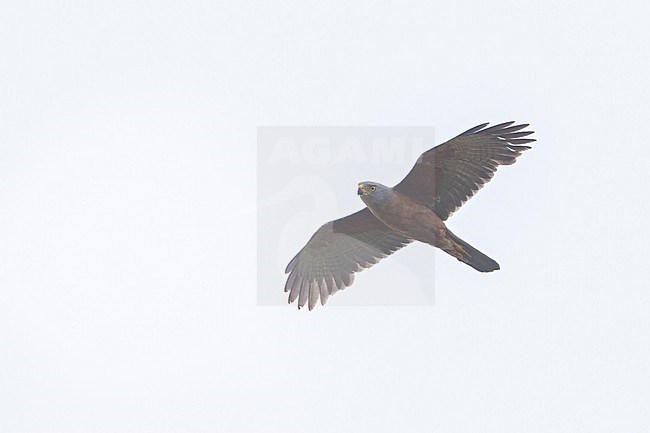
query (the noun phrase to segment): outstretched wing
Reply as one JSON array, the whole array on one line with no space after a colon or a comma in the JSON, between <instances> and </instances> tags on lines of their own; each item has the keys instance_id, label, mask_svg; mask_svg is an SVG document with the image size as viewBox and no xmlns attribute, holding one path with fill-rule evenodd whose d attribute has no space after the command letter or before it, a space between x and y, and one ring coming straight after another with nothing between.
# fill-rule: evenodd
<instances>
[{"instance_id":1,"label":"outstretched wing","mask_svg":"<svg viewBox=\"0 0 650 433\"><path fill-rule=\"evenodd\" d=\"M297 299L299 308L307 303L310 310L314 307L319 298L323 306L331 294L352 284L354 277L354 273L370 267L383 258L388 256L412 241L391 229L378 220L368 209L368 208L334 221L329 222L320 227L304 247L290 262L284 272L289 274L285 287L285 292L289 291L289 304Z\"/></svg>"},{"instance_id":2,"label":"outstretched wing","mask_svg":"<svg viewBox=\"0 0 650 433\"><path fill-rule=\"evenodd\" d=\"M529 138L523 138L533 133L533 131L520 131L529 125L525 124L510 126L515 122L507 122L487 128L488 123L481 124L438 146L423 153L407 176L393 188L430 208L444 221L486 183L491 179L498 166L513 164L518 156L531 147L522 145L537 140Z\"/></svg>"}]
</instances>

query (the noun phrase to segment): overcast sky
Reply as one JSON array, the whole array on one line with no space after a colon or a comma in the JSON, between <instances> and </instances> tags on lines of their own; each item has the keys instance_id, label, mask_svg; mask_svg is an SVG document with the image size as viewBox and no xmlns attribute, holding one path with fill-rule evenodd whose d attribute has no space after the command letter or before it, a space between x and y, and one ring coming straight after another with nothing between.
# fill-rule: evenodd
<instances>
[{"instance_id":1,"label":"overcast sky","mask_svg":"<svg viewBox=\"0 0 650 433\"><path fill-rule=\"evenodd\" d=\"M353 2L82 1L76 2L3 2L0 7L0 430L4 433L175 432L647 432L650 428L650 328L648 194L650 148L646 129L650 111L648 3L573 2ZM320 224L361 207L354 191L357 180L398 181L405 168L375 165L361 173L334 169L335 184L322 183L336 198L337 208L309 206L274 257L262 258L279 264L273 281L257 283L258 191L257 131L259 126L431 126L439 143L481 122L530 122L539 142L514 165L499 171L494 180L449 220L450 229L499 261L502 269L486 276L429 247L415 244L403 251L435 267L435 306L400 306L400 284L393 278L404 260L387 260L359 275L354 285L309 313L284 304L283 267ZM383 306L361 306L380 286ZM267 293L273 306L258 306L258 292Z\"/></svg>"}]
</instances>

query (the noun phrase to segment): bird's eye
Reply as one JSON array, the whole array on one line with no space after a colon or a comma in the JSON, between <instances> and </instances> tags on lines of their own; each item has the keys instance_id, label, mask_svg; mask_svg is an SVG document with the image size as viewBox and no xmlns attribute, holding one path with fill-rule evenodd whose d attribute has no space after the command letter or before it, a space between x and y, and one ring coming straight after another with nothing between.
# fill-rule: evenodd
<instances>
[{"instance_id":1,"label":"bird's eye","mask_svg":"<svg viewBox=\"0 0 650 433\"><path fill-rule=\"evenodd\" d=\"M376 190L376 186L370 186L370 188L369 188L371 192L374 192Z\"/></svg>"}]
</instances>

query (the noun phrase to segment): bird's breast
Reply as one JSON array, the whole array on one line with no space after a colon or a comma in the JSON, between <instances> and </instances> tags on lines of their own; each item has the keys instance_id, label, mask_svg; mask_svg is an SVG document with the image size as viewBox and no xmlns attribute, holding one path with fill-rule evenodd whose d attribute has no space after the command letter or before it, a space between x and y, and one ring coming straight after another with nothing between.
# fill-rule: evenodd
<instances>
[{"instance_id":1,"label":"bird's breast","mask_svg":"<svg viewBox=\"0 0 650 433\"><path fill-rule=\"evenodd\" d=\"M393 199L383 203L369 203L368 207L375 217L392 229L412 239L420 240L424 242L428 242L432 234L438 230L439 226L444 227L444 224L431 209L406 197L396 194Z\"/></svg>"},{"instance_id":2,"label":"bird's breast","mask_svg":"<svg viewBox=\"0 0 650 433\"><path fill-rule=\"evenodd\" d=\"M368 203L368 207L375 217L383 223L394 230L401 231L410 225L410 216L411 210L409 205L396 197L392 200L380 203Z\"/></svg>"}]
</instances>

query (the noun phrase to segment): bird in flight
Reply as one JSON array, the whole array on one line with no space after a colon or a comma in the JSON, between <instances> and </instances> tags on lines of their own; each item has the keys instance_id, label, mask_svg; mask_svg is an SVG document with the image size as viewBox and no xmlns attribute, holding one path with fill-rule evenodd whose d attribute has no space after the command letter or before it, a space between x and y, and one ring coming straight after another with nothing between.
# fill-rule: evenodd
<instances>
[{"instance_id":1,"label":"bird in flight","mask_svg":"<svg viewBox=\"0 0 650 433\"><path fill-rule=\"evenodd\" d=\"M289 303L298 300L298 308L308 305L310 311L319 300L323 306L330 296L352 284L355 273L370 267L413 241L423 242L438 248L480 272L492 272L500 268L498 263L451 232L443 222L493 177L499 165L512 165L523 151L530 149L526 144L537 140L528 137L534 131L524 131L528 124L513 125L513 121L489 127L487 122L472 128L454 138L423 153L405 178L392 188L373 181L365 181L358 184L357 192L366 207L355 213L327 223L320 227L287 266L285 272L289 274L284 290L289 293Z\"/></svg>"}]
</instances>

